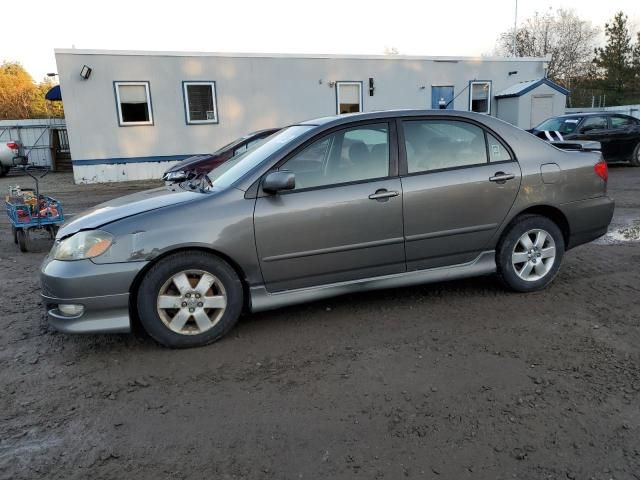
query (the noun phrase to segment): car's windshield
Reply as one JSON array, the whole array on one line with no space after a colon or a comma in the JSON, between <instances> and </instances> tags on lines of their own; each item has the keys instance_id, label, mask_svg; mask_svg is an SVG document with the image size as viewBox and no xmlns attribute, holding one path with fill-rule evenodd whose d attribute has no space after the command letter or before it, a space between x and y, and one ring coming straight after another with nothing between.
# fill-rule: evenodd
<instances>
[{"instance_id":1,"label":"car's windshield","mask_svg":"<svg viewBox=\"0 0 640 480\"><path fill-rule=\"evenodd\" d=\"M242 153L235 156L226 162L213 169L208 175L214 187L225 188L231 185L247 173L258 165L273 153L302 134L314 127L303 124L286 128L269 137L262 143Z\"/></svg>"},{"instance_id":2,"label":"car's windshield","mask_svg":"<svg viewBox=\"0 0 640 480\"><path fill-rule=\"evenodd\" d=\"M539 131L548 131L559 132L562 134L569 134L575 131L577 126L581 119L581 117L558 117L552 118L546 120L536 127L534 128Z\"/></svg>"}]
</instances>

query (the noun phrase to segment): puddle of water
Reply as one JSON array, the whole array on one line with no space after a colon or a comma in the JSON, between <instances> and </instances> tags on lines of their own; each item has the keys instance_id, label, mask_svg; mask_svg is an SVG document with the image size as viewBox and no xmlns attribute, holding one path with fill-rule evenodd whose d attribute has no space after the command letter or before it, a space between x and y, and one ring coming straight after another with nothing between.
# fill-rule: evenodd
<instances>
[{"instance_id":1,"label":"puddle of water","mask_svg":"<svg viewBox=\"0 0 640 480\"><path fill-rule=\"evenodd\" d=\"M602 237L596 240L595 243L602 244L613 244L631 242L636 242L640 241L640 220L636 220L625 225L611 225L608 232Z\"/></svg>"}]
</instances>

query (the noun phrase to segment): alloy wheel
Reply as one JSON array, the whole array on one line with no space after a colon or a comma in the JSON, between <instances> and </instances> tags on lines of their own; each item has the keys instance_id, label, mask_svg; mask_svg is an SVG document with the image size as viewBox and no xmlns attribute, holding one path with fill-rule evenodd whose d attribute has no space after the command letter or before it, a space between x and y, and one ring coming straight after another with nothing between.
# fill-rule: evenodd
<instances>
[{"instance_id":1,"label":"alloy wheel","mask_svg":"<svg viewBox=\"0 0 640 480\"><path fill-rule=\"evenodd\" d=\"M552 268L555 262L556 254L555 242L550 234L544 230L540 229L532 229L523 234L515 244L512 254L512 262L515 272L522 280L529 281L537 281L547 275Z\"/></svg>"},{"instance_id":2,"label":"alloy wheel","mask_svg":"<svg viewBox=\"0 0 640 480\"><path fill-rule=\"evenodd\" d=\"M195 335L203 333L214 327L221 319L225 311L227 303L227 296L222 282L216 277L210 273L202 270L186 270L178 273L169 278L160 289L157 299L157 310L161 320L173 332L184 335Z\"/></svg>"}]
</instances>

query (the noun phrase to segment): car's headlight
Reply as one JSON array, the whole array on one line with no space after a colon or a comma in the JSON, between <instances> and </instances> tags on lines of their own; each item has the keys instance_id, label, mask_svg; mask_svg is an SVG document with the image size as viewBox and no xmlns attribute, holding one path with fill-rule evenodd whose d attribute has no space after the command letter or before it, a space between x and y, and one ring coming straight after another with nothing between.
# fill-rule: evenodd
<instances>
[{"instance_id":1,"label":"car's headlight","mask_svg":"<svg viewBox=\"0 0 640 480\"><path fill-rule=\"evenodd\" d=\"M186 180L188 176L187 176L186 172L182 171L174 171L168 173L164 175L163 180L168 181L179 181Z\"/></svg>"},{"instance_id":2,"label":"car's headlight","mask_svg":"<svg viewBox=\"0 0 640 480\"><path fill-rule=\"evenodd\" d=\"M81 231L60 241L56 241L52 249L51 256L57 260L77 260L93 258L105 253L113 243L113 236L106 232L99 230L91 230L87 231Z\"/></svg>"}]
</instances>

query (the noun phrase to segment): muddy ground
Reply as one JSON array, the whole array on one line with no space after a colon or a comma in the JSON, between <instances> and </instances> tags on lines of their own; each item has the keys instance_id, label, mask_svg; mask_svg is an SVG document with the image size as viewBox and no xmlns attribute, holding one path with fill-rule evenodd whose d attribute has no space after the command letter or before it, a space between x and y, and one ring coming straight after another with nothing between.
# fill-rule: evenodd
<instances>
[{"instance_id":1,"label":"muddy ground","mask_svg":"<svg viewBox=\"0 0 640 480\"><path fill-rule=\"evenodd\" d=\"M3 289L0 306L0 479L152 478L385 479L415 478L424 479L640 479L640 242L634 241L640 231L640 168L611 168L610 193L618 202L610 237L568 252L558 278L547 291L527 295L508 293L491 277L355 295L249 316L227 337L215 345L184 351L165 350L146 337L129 335L70 336L53 332L47 325L39 299L38 268L50 244L42 239L40 252L21 254L13 243L6 219L0 220L0 277ZM100 201L149 186L145 183L74 187L68 175L50 175L43 182L43 190L64 200L67 213L73 214ZM3 196L9 184L30 184L14 174L0 181Z\"/></svg>"}]
</instances>

